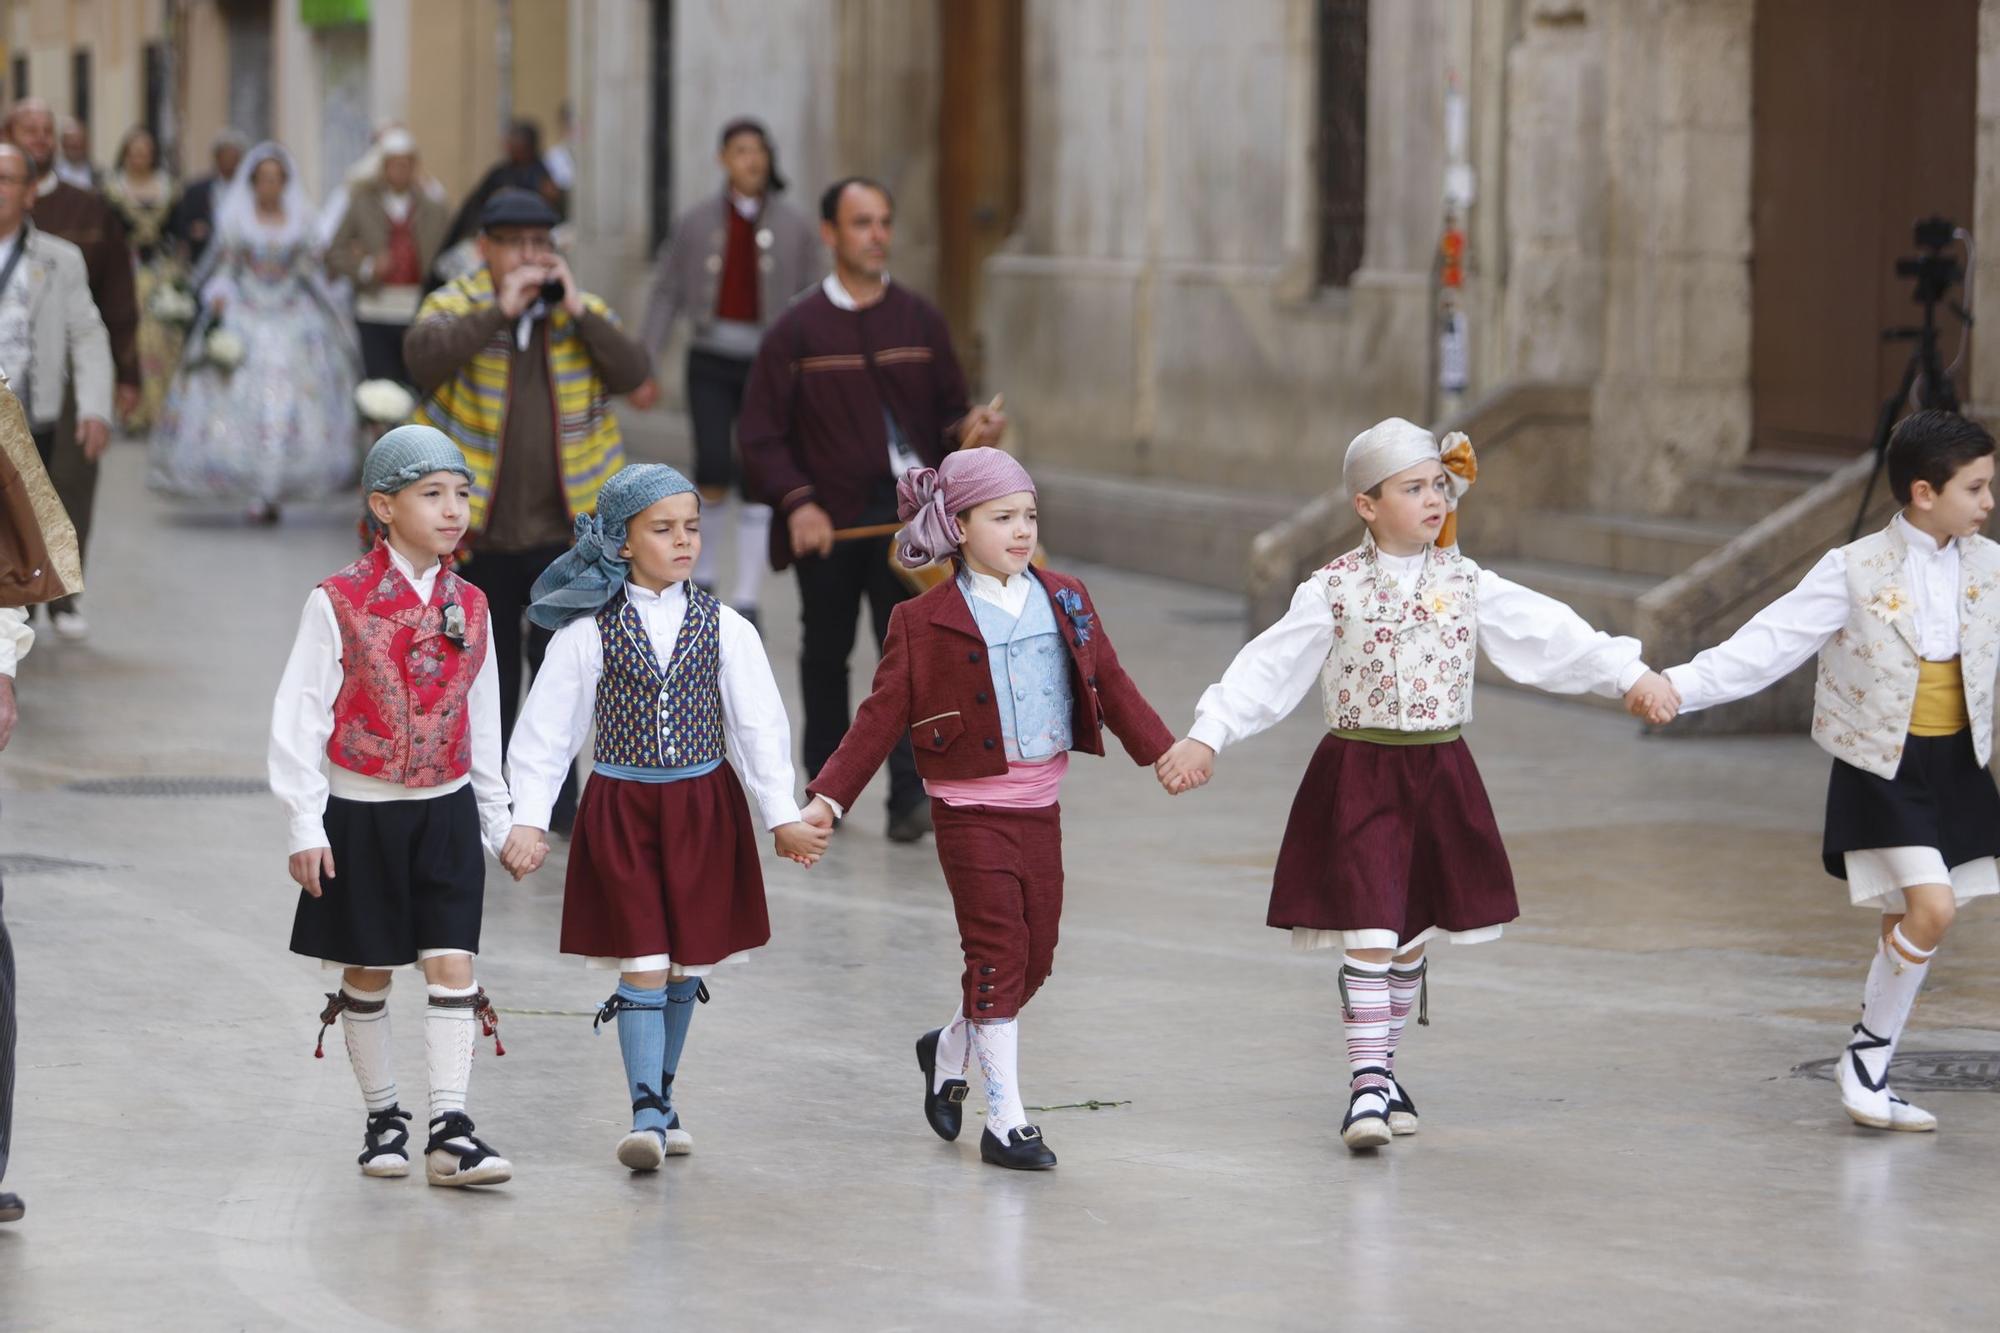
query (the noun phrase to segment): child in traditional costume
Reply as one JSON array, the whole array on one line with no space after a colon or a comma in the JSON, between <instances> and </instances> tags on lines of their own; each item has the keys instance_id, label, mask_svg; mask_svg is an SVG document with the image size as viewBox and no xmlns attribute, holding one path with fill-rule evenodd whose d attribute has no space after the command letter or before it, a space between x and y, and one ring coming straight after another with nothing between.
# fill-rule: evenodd
<instances>
[{"instance_id":1,"label":"child in traditional costume","mask_svg":"<svg viewBox=\"0 0 2000 1333\"><path fill-rule=\"evenodd\" d=\"M768 942L769 928L756 833L742 787L749 783L780 855L810 866L823 851L828 835L800 821L787 715L756 629L690 580L700 546L700 499L692 484L671 466L625 466L604 484L595 514L577 518L575 546L537 579L528 616L554 634L513 736L508 759L516 821L502 857L509 869L525 874L540 865L555 794L594 723L594 768L579 805L566 881L560 949L622 976L597 1021L616 1021L634 1122L616 1149L621 1164L646 1172L693 1147L673 1102L674 1082L697 999L707 1000L706 976Z\"/></svg>"},{"instance_id":2,"label":"child in traditional costume","mask_svg":"<svg viewBox=\"0 0 2000 1333\"><path fill-rule=\"evenodd\" d=\"M1666 673L1687 712L1754 695L1818 654L1812 736L1834 758L1827 799L1822 861L1830 874L1846 879L1852 903L1881 913L1881 932L1864 987L1862 1015L1837 1067L1842 1108L1861 1126L1902 1131L1933 1131L1937 1117L1894 1094L1888 1069L1921 985L1961 903L2000 890L2000 796L1990 772L1996 658L2000 658L2000 547L1979 533L1993 507L1994 441L1985 428L1953 413L1926 410L1904 419L1890 438L1886 466L1891 489L1903 508L1884 530L1827 553L1794 589L1761 611L1730 639Z\"/></svg>"},{"instance_id":3,"label":"child in traditional costume","mask_svg":"<svg viewBox=\"0 0 2000 1333\"><path fill-rule=\"evenodd\" d=\"M1666 690L1641 662L1638 642L1596 632L1565 605L1482 569L1455 549L1454 510L1475 469L1469 442L1453 434L1442 449L1428 431L1393 417L1356 436L1346 452L1342 481L1368 531L1362 543L1301 583L1285 616L1244 647L1219 681L1200 697L1197 722L1159 766L1162 783L1174 793L1208 781L1217 751L1277 724L1320 682L1328 731L1307 767L1279 852L1267 922L1290 932L1295 948L1344 950L1338 980L1351 1074L1342 1138L1351 1150L1379 1147L1419 1126L1415 1104L1393 1071L1399 1037L1425 986L1425 947L1436 937L1462 943L1494 939L1518 913L1511 871L1479 773L1459 732L1471 719L1475 659L1482 651L1509 679L1559 693L1594 692L1635 702Z\"/></svg>"},{"instance_id":4,"label":"child in traditional costume","mask_svg":"<svg viewBox=\"0 0 2000 1333\"><path fill-rule=\"evenodd\" d=\"M290 948L344 972L321 1017L322 1030L338 1019L368 1113L359 1165L367 1176L406 1176L409 1114L399 1107L386 1002L395 968L417 963L426 975L430 1114L425 1173L433 1186L487 1185L509 1180L512 1166L474 1135L466 1103L477 1021L493 1036L498 1022L472 970L479 943L485 873L482 846L497 852L509 827L508 796L502 776L496 675L486 598L449 568L469 521L470 467L456 446L430 426L410 425L391 431L372 447L364 464L363 487L378 537L371 552L312 591L273 707L269 782L290 816L290 875L301 887Z\"/></svg>"},{"instance_id":5,"label":"child in traditional costume","mask_svg":"<svg viewBox=\"0 0 2000 1333\"><path fill-rule=\"evenodd\" d=\"M930 801L939 858L953 900L963 951L960 1005L949 1023L917 1040L927 1121L947 1141L959 1136L969 1057L978 1059L988 1108L980 1155L986 1163L1014 1169L1047 1169L1057 1160L1024 1112L1017 1073L1018 1013L1051 972L1062 903L1060 784L1072 750L1102 755L1102 728L1113 730L1135 762L1154 764L1173 737L1124 670L1080 580L1031 566L1038 534L1034 482L1016 460L995 448L970 448L948 455L938 469L911 469L899 482L898 560L912 570L951 557L956 575L895 609L870 694L838 749L809 784L808 820L828 829L853 803L900 738L910 737Z\"/></svg>"}]
</instances>

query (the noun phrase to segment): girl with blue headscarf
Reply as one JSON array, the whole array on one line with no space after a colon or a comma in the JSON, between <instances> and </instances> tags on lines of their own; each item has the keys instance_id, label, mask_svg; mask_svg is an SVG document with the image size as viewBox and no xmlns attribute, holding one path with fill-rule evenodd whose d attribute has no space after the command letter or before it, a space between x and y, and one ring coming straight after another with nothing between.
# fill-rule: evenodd
<instances>
[{"instance_id":1,"label":"girl with blue headscarf","mask_svg":"<svg viewBox=\"0 0 2000 1333\"><path fill-rule=\"evenodd\" d=\"M555 632L512 737L508 762L516 819L501 859L517 875L539 867L555 795L592 725L596 730L592 772L578 809L565 886L561 949L622 976L597 1021L615 1021L632 1099L633 1128L618 1144L617 1159L632 1170L648 1171L693 1147L673 1103L673 1085L696 999L708 999L704 976L769 941L769 926L754 826L742 786L748 783L780 855L810 867L824 851L828 835L801 822L788 719L760 638L749 623L689 580L701 546L699 496L683 474L663 464L627 465L604 484L595 513L577 517L574 547L551 565L533 587L529 619Z\"/></svg>"}]
</instances>

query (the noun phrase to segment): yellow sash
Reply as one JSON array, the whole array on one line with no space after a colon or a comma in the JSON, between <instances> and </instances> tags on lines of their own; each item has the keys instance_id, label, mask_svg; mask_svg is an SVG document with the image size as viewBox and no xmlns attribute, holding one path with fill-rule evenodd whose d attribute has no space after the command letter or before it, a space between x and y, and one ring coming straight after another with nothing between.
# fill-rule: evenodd
<instances>
[{"instance_id":1,"label":"yellow sash","mask_svg":"<svg viewBox=\"0 0 2000 1333\"><path fill-rule=\"evenodd\" d=\"M1918 687L1909 729L1911 735L1929 737L1950 735L1967 728L1970 720L1965 698L1960 659L1956 658L1942 662L1921 660Z\"/></svg>"}]
</instances>

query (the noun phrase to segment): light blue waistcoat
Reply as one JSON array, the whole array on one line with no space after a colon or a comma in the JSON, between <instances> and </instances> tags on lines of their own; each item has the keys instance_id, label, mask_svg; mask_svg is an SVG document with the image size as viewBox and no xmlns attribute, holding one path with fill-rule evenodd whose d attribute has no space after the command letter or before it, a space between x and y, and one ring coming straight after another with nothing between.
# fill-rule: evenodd
<instances>
[{"instance_id":1,"label":"light blue waistcoat","mask_svg":"<svg viewBox=\"0 0 2000 1333\"><path fill-rule=\"evenodd\" d=\"M1024 573L1032 590L1018 619L998 606L974 595L965 580L959 585L985 640L1008 760L1043 761L1072 746L1072 698L1069 655L1061 637L1051 599L1040 581Z\"/></svg>"}]
</instances>

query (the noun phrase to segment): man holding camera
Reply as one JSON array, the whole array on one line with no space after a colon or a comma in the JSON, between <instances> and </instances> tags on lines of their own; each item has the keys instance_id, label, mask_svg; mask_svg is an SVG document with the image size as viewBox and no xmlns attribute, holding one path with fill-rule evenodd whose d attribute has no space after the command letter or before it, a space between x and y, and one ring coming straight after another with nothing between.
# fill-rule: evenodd
<instances>
[{"instance_id":1,"label":"man holding camera","mask_svg":"<svg viewBox=\"0 0 2000 1333\"><path fill-rule=\"evenodd\" d=\"M524 615L533 581L571 542L573 516L595 508L599 486L625 462L622 437L608 400L642 385L652 369L645 348L622 332L612 311L601 299L578 289L551 236L559 218L543 197L507 187L492 194L480 211L478 245L483 267L430 293L404 339L405 365L424 398L412 419L444 431L460 446L473 470L469 560L461 572L489 598L499 679L503 741L510 736L521 697ZM538 670L550 634L531 627L524 640L529 671Z\"/></svg>"}]
</instances>

